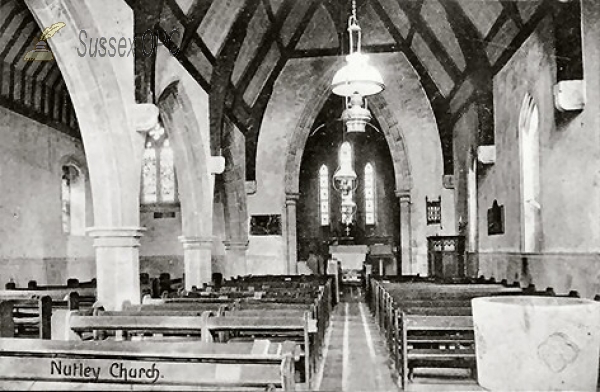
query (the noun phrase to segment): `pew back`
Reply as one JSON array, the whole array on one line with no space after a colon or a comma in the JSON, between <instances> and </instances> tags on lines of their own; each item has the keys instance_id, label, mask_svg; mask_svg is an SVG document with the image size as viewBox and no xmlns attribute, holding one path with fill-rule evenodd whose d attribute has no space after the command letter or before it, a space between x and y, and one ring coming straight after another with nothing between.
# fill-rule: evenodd
<instances>
[{"instance_id":1,"label":"pew back","mask_svg":"<svg viewBox=\"0 0 600 392\"><path fill-rule=\"evenodd\" d=\"M235 388L240 387L265 388L276 387L285 390L294 390L294 364L297 359L293 343L273 344L263 341L226 344L201 343L193 344L174 342L97 342L18 340L2 338L0 342L0 380L20 382L33 388L52 389L66 385L78 390L111 389L115 386L126 384L133 390L153 390L157 387L163 386L175 389L181 387L214 388L218 387Z\"/></svg>"}]
</instances>

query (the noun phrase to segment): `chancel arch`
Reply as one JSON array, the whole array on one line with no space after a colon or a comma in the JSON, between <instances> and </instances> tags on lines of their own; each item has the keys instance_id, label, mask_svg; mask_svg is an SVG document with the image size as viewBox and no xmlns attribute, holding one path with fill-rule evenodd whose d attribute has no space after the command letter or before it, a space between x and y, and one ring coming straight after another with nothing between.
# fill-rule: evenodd
<instances>
[{"instance_id":1,"label":"chancel arch","mask_svg":"<svg viewBox=\"0 0 600 392\"><path fill-rule=\"evenodd\" d=\"M311 253L316 254L325 259L330 252L329 246L334 244L360 246L369 246L375 244L385 244L390 249L400 249L400 237L399 206L395 193L395 170L389 145L379 122L374 118L364 132L347 133L340 119L342 110L339 97L331 95L317 117L303 151L299 175L299 197L297 203L297 261L306 262L312 258ZM334 179L335 173L344 168L352 168L357 177L355 184L349 191L343 193ZM330 218L325 226L319 216L319 198L324 188L330 193L329 204ZM394 273L398 268L391 252L382 263L388 273ZM325 179L317 174L321 172L320 167L331 167ZM375 207L380 211L375 220Z\"/></svg>"}]
</instances>

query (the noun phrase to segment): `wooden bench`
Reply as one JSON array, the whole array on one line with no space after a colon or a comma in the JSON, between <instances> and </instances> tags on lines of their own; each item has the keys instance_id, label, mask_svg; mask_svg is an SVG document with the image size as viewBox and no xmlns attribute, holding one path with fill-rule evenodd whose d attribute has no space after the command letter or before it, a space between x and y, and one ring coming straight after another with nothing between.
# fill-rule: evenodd
<instances>
[{"instance_id":1,"label":"wooden bench","mask_svg":"<svg viewBox=\"0 0 600 392\"><path fill-rule=\"evenodd\" d=\"M81 340L104 340L108 334L114 334L116 340L124 340L135 339L136 335L141 339L161 340L176 337L180 339L194 339L206 342L214 342L213 334L222 333L228 333L237 337L234 341L264 339L284 341L290 340L295 342L302 347L304 359L304 373L305 381L309 383L312 366L316 361L312 355L311 336L317 332L317 324L307 311L303 316L289 317L250 316L238 317L233 316L221 317L212 312L203 312L201 316L167 315L132 315L128 312L104 312L100 311L94 316L82 316L73 311L69 316L67 323L69 331L75 333L69 337Z\"/></svg>"},{"instance_id":2,"label":"wooden bench","mask_svg":"<svg viewBox=\"0 0 600 392\"><path fill-rule=\"evenodd\" d=\"M413 315L402 312L401 339L402 383L404 389L412 376L415 367L467 368L471 369L473 376L475 367L475 356L473 330L473 321L471 316L433 316Z\"/></svg>"},{"instance_id":3,"label":"wooden bench","mask_svg":"<svg viewBox=\"0 0 600 392\"><path fill-rule=\"evenodd\" d=\"M311 337L317 333L317 322L311 316L308 311L302 317L271 317L268 315L235 317L237 316L213 317L206 317L201 339L205 341L212 338L212 333L221 332L227 332L236 337L235 341L259 338L273 340L292 340L299 344L303 350L304 364L304 381L309 385L316 360L311 349L313 347Z\"/></svg>"},{"instance_id":4,"label":"wooden bench","mask_svg":"<svg viewBox=\"0 0 600 392\"><path fill-rule=\"evenodd\" d=\"M71 292L77 292L80 297L96 297L96 288L62 288L60 289L37 290L27 289L0 290L0 299L29 298L33 298L43 296L48 296L55 300L60 301L68 298Z\"/></svg>"},{"instance_id":5,"label":"wooden bench","mask_svg":"<svg viewBox=\"0 0 600 392\"><path fill-rule=\"evenodd\" d=\"M77 279L72 278L67 280L67 285L39 285L36 280L30 280L27 285L27 288L19 288L15 282L9 282L5 284L5 290L36 290L40 291L47 290L64 290L78 288L96 288L97 284L95 278L89 281L81 282Z\"/></svg>"},{"instance_id":6,"label":"wooden bench","mask_svg":"<svg viewBox=\"0 0 600 392\"><path fill-rule=\"evenodd\" d=\"M116 340L130 339L134 336L141 336L149 334L165 337L163 335L193 338L199 339L206 324L201 321L203 317L207 318L210 312L204 312L201 316L143 315L145 316L124 314L117 312L112 312L107 315L84 316L73 312L67 316L67 337L74 338L68 332L71 331L82 340L103 340L110 334L115 334Z\"/></svg>"},{"instance_id":7,"label":"wooden bench","mask_svg":"<svg viewBox=\"0 0 600 392\"><path fill-rule=\"evenodd\" d=\"M295 390L294 364L298 359L293 341L276 344L266 341L224 344L199 342L193 345L183 342L118 342L44 341L28 339L12 339L0 338L0 380L4 388L23 390L55 390L62 389L85 390L125 390L144 391L162 388L166 390L228 390L246 388L265 390L281 389L287 391Z\"/></svg>"},{"instance_id":8,"label":"wooden bench","mask_svg":"<svg viewBox=\"0 0 600 392\"><path fill-rule=\"evenodd\" d=\"M26 298L0 299L0 336L5 337L35 337L41 339L51 339L51 318L53 313L58 309L78 309L79 305L79 299L76 293L71 293L68 299L63 301L54 301L48 296L43 296L35 298Z\"/></svg>"}]
</instances>

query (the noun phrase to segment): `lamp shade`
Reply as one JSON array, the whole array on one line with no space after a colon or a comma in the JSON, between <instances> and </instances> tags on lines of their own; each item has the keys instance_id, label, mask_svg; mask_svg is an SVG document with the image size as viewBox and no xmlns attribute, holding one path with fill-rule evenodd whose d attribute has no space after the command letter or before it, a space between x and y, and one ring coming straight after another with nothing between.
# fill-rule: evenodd
<instances>
[{"instance_id":1,"label":"lamp shade","mask_svg":"<svg viewBox=\"0 0 600 392\"><path fill-rule=\"evenodd\" d=\"M348 63L336 73L332 81L332 92L337 95L342 96L349 97L356 93L360 94L363 97L380 93L384 88L383 78L377 69L368 63L368 57L360 52L355 52L345 57Z\"/></svg>"}]
</instances>

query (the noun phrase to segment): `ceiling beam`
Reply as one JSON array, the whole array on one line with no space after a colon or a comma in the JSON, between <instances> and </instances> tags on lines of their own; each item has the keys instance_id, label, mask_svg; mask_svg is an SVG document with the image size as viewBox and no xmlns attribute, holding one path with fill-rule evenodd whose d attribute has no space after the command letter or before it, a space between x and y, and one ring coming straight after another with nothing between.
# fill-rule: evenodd
<instances>
[{"instance_id":1,"label":"ceiling beam","mask_svg":"<svg viewBox=\"0 0 600 392\"><path fill-rule=\"evenodd\" d=\"M23 61L24 56L27 51L33 49L32 44L37 36L41 34L36 22L32 19L32 23L36 24L35 26L27 38L26 38L18 52L13 61L13 65L16 65L16 61ZM31 65L35 61L29 61L22 67L22 73L27 74L26 70L28 65Z\"/></svg>"},{"instance_id":2,"label":"ceiling beam","mask_svg":"<svg viewBox=\"0 0 600 392\"><path fill-rule=\"evenodd\" d=\"M183 50L187 47L192 39L196 34L197 30L207 13L209 9L213 2L209 0L195 0L190 9L186 18L188 23L185 24L185 29L182 40L181 45L180 45Z\"/></svg>"},{"instance_id":3,"label":"ceiling beam","mask_svg":"<svg viewBox=\"0 0 600 392\"><path fill-rule=\"evenodd\" d=\"M515 1L507 0L500 0L500 2L503 8L503 11L506 11L509 16L515 23L519 29L523 27L523 20L521 16Z\"/></svg>"},{"instance_id":4,"label":"ceiling beam","mask_svg":"<svg viewBox=\"0 0 600 392\"><path fill-rule=\"evenodd\" d=\"M425 66L403 38L400 32L381 4L379 0L372 0L371 5L384 24L388 31L392 36L401 50L405 55L417 73L420 79L426 93L434 109L439 102L443 101L443 96Z\"/></svg>"},{"instance_id":5,"label":"ceiling beam","mask_svg":"<svg viewBox=\"0 0 600 392\"><path fill-rule=\"evenodd\" d=\"M203 40L196 31L199 25L194 28L188 26L193 22L181 9L175 0L161 0L164 1L172 12L174 16L181 25L184 26L184 36L187 32L189 35L185 37L182 37L182 41L179 45L179 47L174 49L184 52L191 47L191 43L194 42L200 49L202 53L211 64L214 65L216 60L214 56ZM198 15L200 11L196 11ZM202 17L199 14L198 17Z\"/></svg>"},{"instance_id":6,"label":"ceiling beam","mask_svg":"<svg viewBox=\"0 0 600 392\"><path fill-rule=\"evenodd\" d=\"M216 61L211 78L211 90L209 96L209 108L211 147L213 155L217 155L221 147L224 127L224 117L226 109L226 99L230 85L231 75L233 71L236 60L246 35L248 26L260 3L260 0L246 0L244 5L237 16L227 35L224 45L216 57ZM240 129L243 133L247 133L247 129ZM247 126L251 125L246 122Z\"/></svg>"},{"instance_id":7,"label":"ceiling beam","mask_svg":"<svg viewBox=\"0 0 600 392\"><path fill-rule=\"evenodd\" d=\"M498 17L492 26L484 39L484 45L486 45L493 40L500 31L504 24L511 20L509 13L506 9L503 9Z\"/></svg>"},{"instance_id":8,"label":"ceiling beam","mask_svg":"<svg viewBox=\"0 0 600 392\"><path fill-rule=\"evenodd\" d=\"M485 47L485 42L479 31L457 0L445 0L440 2L446 11L446 16L457 39L462 52L468 66L464 73L469 75L463 79L463 83L468 79L474 86L474 99L477 106L479 126L477 128L479 145L488 145L494 143L493 88L493 75ZM454 123L450 120L449 125L451 130L450 137L452 138Z\"/></svg>"},{"instance_id":9,"label":"ceiling beam","mask_svg":"<svg viewBox=\"0 0 600 392\"><path fill-rule=\"evenodd\" d=\"M198 83L203 90L210 94L212 89L211 84L192 63L187 57L196 55L190 53L192 46L188 44L186 50L181 50L181 44L178 48L173 42L165 38L167 35L165 30L160 26L156 28L159 31L158 38L161 42L174 56L184 68ZM224 112L243 133L248 125L249 113L250 111L244 103L241 108L237 109L233 108L233 104L228 104L226 100ZM214 67L216 60L214 56L210 51L196 32L192 39L198 46L201 52ZM174 0L163 0L171 9L180 24L186 25L187 18ZM227 95L231 95L234 88L230 82Z\"/></svg>"},{"instance_id":10,"label":"ceiling beam","mask_svg":"<svg viewBox=\"0 0 600 392\"><path fill-rule=\"evenodd\" d=\"M443 96L437 85L429 73L426 67L404 39L392 20L383 7L379 0L371 0L371 4L373 8L406 57L417 73L424 90L429 100L433 110L442 143L442 149L444 168L444 174L452 174L454 165L452 150L452 143L447 144L446 140L452 139L452 134L448 135L448 128L445 123L448 110L448 102Z\"/></svg>"},{"instance_id":11,"label":"ceiling beam","mask_svg":"<svg viewBox=\"0 0 600 392\"><path fill-rule=\"evenodd\" d=\"M263 5L265 8L268 18L270 24L272 25L276 23L276 16L273 11L271 4L269 0L263 0ZM284 50L285 46L282 40L280 35L279 34L274 38L277 43L279 50L282 51Z\"/></svg>"},{"instance_id":12,"label":"ceiling beam","mask_svg":"<svg viewBox=\"0 0 600 392\"><path fill-rule=\"evenodd\" d=\"M26 12L27 8L24 2L16 2L16 4L15 5L2 24L0 24L0 36L4 34L6 30L11 23L21 12Z\"/></svg>"},{"instance_id":13,"label":"ceiling beam","mask_svg":"<svg viewBox=\"0 0 600 392\"><path fill-rule=\"evenodd\" d=\"M415 29L420 35L428 46L430 50L438 60L446 72L454 82L460 79L461 71L445 48L438 39L436 35L431 29L420 13L419 4L415 4L401 0L397 0L397 2L400 7L405 13L411 22L411 27ZM444 4L445 0L439 2ZM372 3L376 0L372 0L371 3Z\"/></svg>"},{"instance_id":14,"label":"ceiling beam","mask_svg":"<svg viewBox=\"0 0 600 392\"><path fill-rule=\"evenodd\" d=\"M281 55L263 86L253 107L253 115L256 126L250 129L249 133L246 137L246 180L254 180L256 177L256 160L259 130L269 101L272 95L274 85L294 50L319 6L319 2L315 0L311 0L311 3L308 8L293 34L286 48Z\"/></svg>"},{"instance_id":15,"label":"ceiling beam","mask_svg":"<svg viewBox=\"0 0 600 392\"><path fill-rule=\"evenodd\" d=\"M528 37L533 33L541 21L554 10L555 4L552 0L543 0L538 6L531 18L525 23L523 27L510 43L492 66L492 73L495 75L501 70L523 44Z\"/></svg>"},{"instance_id":16,"label":"ceiling beam","mask_svg":"<svg viewBox=\"0 0 600 392\"><path fill-rule=\"evenodd\" d=\"M479 66L485 66L489 67L489 61L483 43L484 37L482 37L477 28L471 20L466 14L460 4L455 0L444 0L440 2L446 12L446 17L456 37L466 62L470 65L475 63Z\"/></svg>"},{"instance_id":17,"label":"ceiling beam","mask_svg":"<svg viewBox=\"0 0 600 392\"><path fill-rule=\"evenodd\" d=\"M152 50L150 55L146 55L140 48L136 47L134 53L135 88L136 101L139 103L155 103L155 75L156 51ZM135 0L129 0L134 14L134 37L145 37L145 32L149 30L155 32L159 26L160 16L163 6L164 0L151 1ZM156 39L154 34L150 34L150 39ZM142 42L139 46L143 46Z\"/></svg>"},{"instance_id":18,"label":"ceiling beam","mask_svg":"<svg viewBox=\"0 0 600 392\"><path fill-rule=\"evenodd\" d=\"M30 13L23 16L19 25L9 40L5 45L5 46L0 52L0 60L4 60L17 41L20 37L20 35L27 25L31 23L35 23L33 17ZM30 42L28 42L23 45L30 45Z\"/></svg>"},{"instance_id":19,"label":"ceiling beam","mask_svg":"<svg viewBox=\"0 0 600 392\"><path fill-rule=\"evenodd\" d=\"M244 70L236 86L240 94L244 93L261 64L276 38L276 37L280 36L281 30L285 21L290 13L295 3L295 0L284 0L278 11L275 19L276 23L270 25L268 29L263 36L259 47L254 56Z\"/></svg>"},{"instance_id":20,"label":"ceiling beam","mask_svg":"<svg viewBox=\"0 0 600 392\"><path fill-rule=\"evenodd\" d=\"M290 54L290 58L324 57L340 56L340 48L308 49L299 49L293 50ZM361 50L366 53L393 53L402 51L400 45L396 43L392 44L368 45L362 45Z\"/></svg>"}]
</instances>

